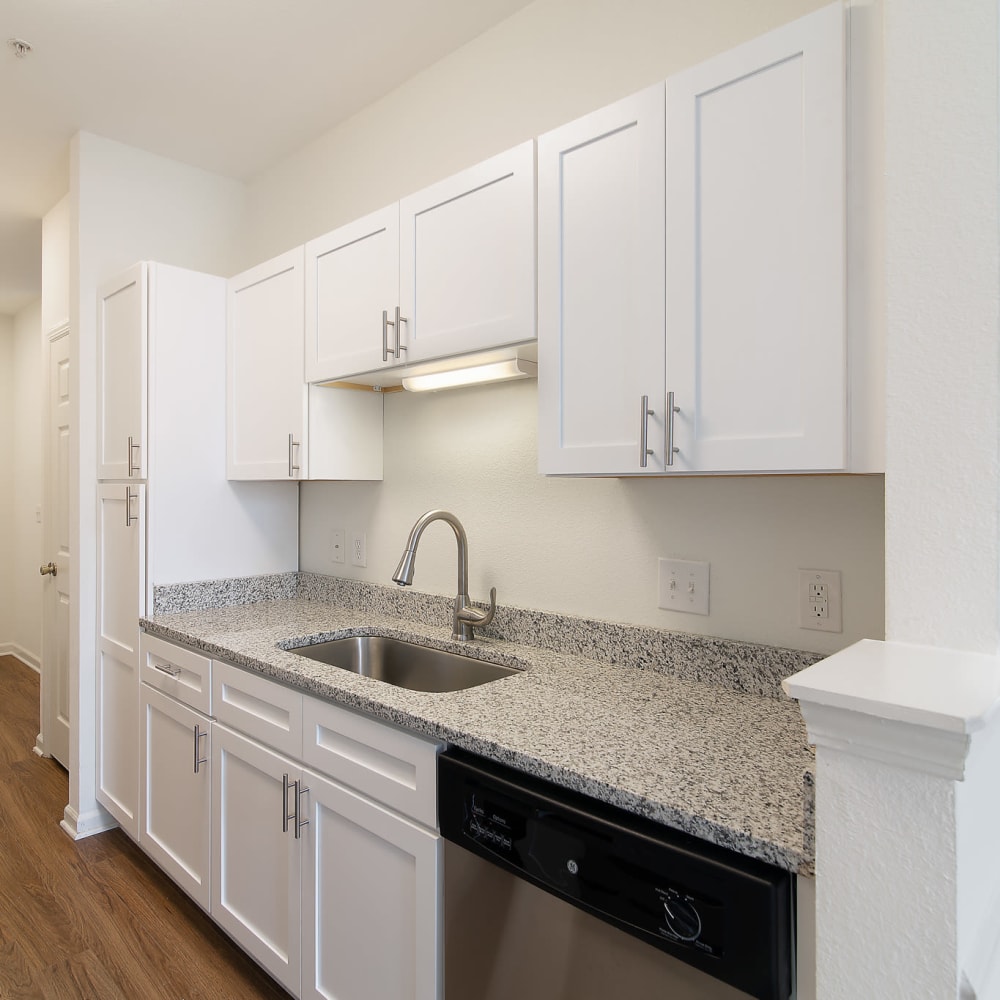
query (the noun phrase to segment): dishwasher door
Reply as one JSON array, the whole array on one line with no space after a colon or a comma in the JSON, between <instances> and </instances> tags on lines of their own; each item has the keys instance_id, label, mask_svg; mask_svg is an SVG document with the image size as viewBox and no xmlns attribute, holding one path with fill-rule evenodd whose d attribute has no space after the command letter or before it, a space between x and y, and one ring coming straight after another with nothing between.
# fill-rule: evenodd
<instances>
[{"instance_id":1,"label":"dishwasher door","mask_svg":"<svg viewBox=\"0 0 1000 1000\"><path fill-rule=\"evenodd\" d=\"M450 1000L651 1000L746 1000L748 995L548 893L455 844L445 842L445 996Z\"/></svg>"}]
</instances>

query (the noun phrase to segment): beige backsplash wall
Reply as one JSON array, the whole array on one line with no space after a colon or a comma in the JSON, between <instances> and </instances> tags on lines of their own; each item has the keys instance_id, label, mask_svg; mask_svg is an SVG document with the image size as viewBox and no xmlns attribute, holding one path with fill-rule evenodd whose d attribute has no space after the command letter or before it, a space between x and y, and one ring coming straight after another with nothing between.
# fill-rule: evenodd
<instances>
[{"instance_id":1,"label":"beige backsplash wall","mask_svg":"<svg viewBox=\"0 0 1000 1000\"><path fill-rule=\"evenodd\" d=\"M883 636L883 481L881 477L707 477L675 479L556 479L537 475L535 381L427 394L396 393L385 397L385 480L381 483L312 483L301 486L301 569L388 584L412 524L423 511L440 506L457 513L469 535L471 596L482 601L494 585L501 603L827 652L860 638ZM711 562L711 614L706 618L657 608L657 557L699 558ZM834 634L803 630L797 624L796 584L798 568L840 569L844 587L844 633ZM449 527L441 524L429 526L418 550L413 587L431 593L454 594L456 582L456 543ZM367 537L367 566L362 569L330 561L332 530L363 530Z\"/></svg>"},{"instance_id":2,"label":"beige backsplash wall","mask_svg":"<svg viewBox=\"0 0 1000 1000\"><path fill-rule=\"evenodd\" d=\"M551 480L535 473L535 383L525 383L419 397L397 394L385 399L385 481L380 484L306 484L301 487L301 568L387 583L413 520L429 507L446 506L462 517L470 535L472 596L481 600L495 584L501 602L829 652L861 637L883 635L883 482L881 477L788 477L661 480ZM238 266L250 266L581 114L663 79L669 74L823 5L820 0L539 0L247 184L247 225ZM705 559L712 563L712 614L707 618L657 610L656 558L663 555ZM834 635L798 629L795 587L798 567L840 569L844 575L844 634ZM440 593L454 592L455 544L446 526L428 530L417 562L415 588ZM332 529L361 529L367 533L368 568L337 567L327 559Z\"/></svg>"}]
</instances>

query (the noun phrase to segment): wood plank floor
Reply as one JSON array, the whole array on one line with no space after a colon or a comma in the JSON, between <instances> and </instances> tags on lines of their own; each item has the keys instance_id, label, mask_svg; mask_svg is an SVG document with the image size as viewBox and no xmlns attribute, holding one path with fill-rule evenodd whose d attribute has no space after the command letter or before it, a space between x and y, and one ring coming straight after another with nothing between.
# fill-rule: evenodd
<instances>
[{"instance_id":1,"label":"wood plank floor","mask_svg":"<svg viewBox=\"0 0 1000 1000\"><path fill-rule=\"evenodd\" d=\"M39 682L37 675L13 656L0 656L0 1000L269 1000L286 1000L290 996L263 972L118 829L74 843L58 826L68 799L68 774L53 760L39 758L31 751L38 728Z\"/></svg>"}]
</instances>

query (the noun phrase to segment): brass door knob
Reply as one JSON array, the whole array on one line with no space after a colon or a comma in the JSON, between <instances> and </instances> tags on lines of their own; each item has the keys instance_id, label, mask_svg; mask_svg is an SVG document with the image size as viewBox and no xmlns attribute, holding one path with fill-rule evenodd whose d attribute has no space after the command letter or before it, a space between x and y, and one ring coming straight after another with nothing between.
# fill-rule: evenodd
<instances>
[{"instance_id":1,"label":"brass door knob","mask_svg":"<svg viewBox=\"0 0 1000 1000\"><path fill-rule=\"evenodd\" d=\"M39 572L41 576L50 575L54 577L57 575L57 567L53 562L49 562L39 567Z\"/></svg>"}]
</instances>

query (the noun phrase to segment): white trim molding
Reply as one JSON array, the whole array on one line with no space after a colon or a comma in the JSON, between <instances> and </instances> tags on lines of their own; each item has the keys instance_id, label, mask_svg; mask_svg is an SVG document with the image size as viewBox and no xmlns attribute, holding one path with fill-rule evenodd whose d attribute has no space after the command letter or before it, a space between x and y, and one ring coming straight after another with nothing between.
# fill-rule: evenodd
<instances>
[{"instance_id":1,"label":"white trim molding","mask_svg":"<svg viewBox=\"0 0 1000 1000\"><path fill-rule=\"evenodd\" d=\"M973 734L1000 718L1000 657L903 643L863 640L786 679L782 686L786 693L799 701L811 743L952 780L962 781Z\"/></svg>"}]
</instances>

